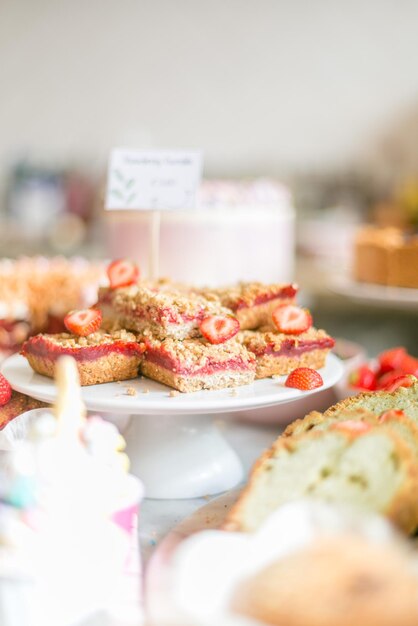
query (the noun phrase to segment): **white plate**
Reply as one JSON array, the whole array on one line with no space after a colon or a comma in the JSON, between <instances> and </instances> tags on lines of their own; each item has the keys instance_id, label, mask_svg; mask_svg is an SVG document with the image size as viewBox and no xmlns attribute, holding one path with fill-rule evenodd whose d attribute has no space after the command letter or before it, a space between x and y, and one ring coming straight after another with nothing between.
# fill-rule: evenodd
<instances>
[{"instance_id":1,"label":"white plate","mask_svg":"<svg viewBox=\"0 0 418 626\"><path fill-rule=\"evenodd\" d=\"M330 288L336 293L356 300L375 305L381 305L387 307L409 309L418 309L418 289L405 288L366 283L361 283L353 280L347 276L342 275L335 278L330 285Z\"/></svg>"},{"instance_id":2,"label":"white plate","mask_svg":"<svg viewBox=\"0 0 418 626\"><path fill-rule=\"evenodd\" d=\"M320 370L324 383L321 388L310 391L301 391L283 386L286 376L275 379L265 379L256 381L252 384L232 389L196 392L171 396L169 387L144 378L127 381L84 387L82 393L88 410L124 414L161 415L188 415L206 413L219 413L253 409L288 402L316 393L332 386L340 379L343 373L343 365L335 355L329 354L325 367ZM33 372L26 359L20 355L13 355L2 364L2 372L15 390L47 402L54 402L56 395L56 390L53 380ZM135 389L137 395L128 395L125 390L129 387Z\"/></svg>"}]
</instances>

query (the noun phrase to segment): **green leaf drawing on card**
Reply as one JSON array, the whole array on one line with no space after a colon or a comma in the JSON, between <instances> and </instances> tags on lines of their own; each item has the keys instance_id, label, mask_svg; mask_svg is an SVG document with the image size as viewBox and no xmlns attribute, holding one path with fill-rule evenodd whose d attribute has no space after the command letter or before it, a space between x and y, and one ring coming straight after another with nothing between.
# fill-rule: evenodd
<instances>
[{"instance_id":1,"label":"green leaf drawing on card","mask_svg":"<svg viewBox=\"0 0 418 626\"><path fill-rule=\"evenodd\" d=\"M136 192L133 192L128 196L126 200L126 204L128 205L134 200L136 196Z\"/></svg>"},{"instance_id":2,"label":"green leaf drawing on card","mask_svg":"<svg viewBox=\"0 0 418 626\"><path fill-rule=\"evenodd\" d=\"M116 189L112 189L110 192L112 196L113 195L117 197L117 198L121 200L123 199L123 195L120 191Z\"/></svg>"},{"instance_id":3,"label":"green leaf drawing on card","mask_svg":"<svg viewBox=\"0 0 418 626\"><path fill-rule=\"evenodd\" d=\"M127 181L126 180L125 186L128 191L132 186L134 183L134 179L132 178Z\"/></svg>"},{"instance_id":4,"label":"green leaf drawing on card","mask_svg":"<svg viewBox=\"0 0 418 626\"><path fill-rule=\"evenodd\" d=\"M119 181L123 183L125 180L123 176L119 170L115 169L114 172L114 174Z\"/></svg>"}]
</instances>

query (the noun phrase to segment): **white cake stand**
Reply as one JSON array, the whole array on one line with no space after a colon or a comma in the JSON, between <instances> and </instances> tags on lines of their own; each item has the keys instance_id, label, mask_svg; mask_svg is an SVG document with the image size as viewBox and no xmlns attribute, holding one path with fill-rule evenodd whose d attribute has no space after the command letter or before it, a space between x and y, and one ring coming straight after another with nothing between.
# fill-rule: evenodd
<instances>
[{"instance_id":1,"label":"white cake stand","mask_svg":"<svg viewBox=\"0 0 418 626\"><path fill-rule=\"evenodd\" d=\"M131 471L142 479L145 485L147 497L163 499L191 498L215 494L231 489L243 479L243 469L238 456L225 440L211 417L216 414L255 409L289 402L332 386L340 379L343 373L343 365L335 355L330 354L325 367L320 371L325 385L318 390L303 392L283 386L284 378L259 380L248 386L216 391L205 391L188 394L174 394L168 387L144 378L118 383L111 383L82 388L82 395L88 410L107 414L132 416L124 433L131 462ZM33 372L25 358L15 354L2 364L2 372L15 390L47 402L54 402L56 395L56 388L52 380Z\"/></svg>"}]
</instances>

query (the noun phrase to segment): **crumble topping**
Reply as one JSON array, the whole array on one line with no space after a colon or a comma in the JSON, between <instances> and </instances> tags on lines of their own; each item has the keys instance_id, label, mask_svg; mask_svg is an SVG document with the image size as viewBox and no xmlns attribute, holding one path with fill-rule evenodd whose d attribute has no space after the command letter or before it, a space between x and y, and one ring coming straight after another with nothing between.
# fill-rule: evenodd
<instances>
[{"instance_id":1,"label":"crumble topping","mask_svg":"<svg viewBox=\"0 0 418 626\"><path fill-rule=\"evenodd\" d=\"M284 340L293 340L296 348L301 341L312 341L330 337L324 330L311 327L306 332L296 335L286 334L277 332L264 328L257 331L248 330L239 332L236 339L248 348L256 353L262 351L269 346L275 350L279 350Z\"/></svg>"},{"instance_id":2,"label":"crumble topping","mask_svg":"<svg viewBox=\"0 0 418 626\"><path fill-rule=\"evenodd\" d=\"M283 283L271 284L267 285L260 282L254 282L248 283L242 282L235 286L211 290L208 294L202 293L207 297L214 297L218 298L223 306L233 309L235 309L238 304L242 303L249 307L252 306L259 297L271 297L276 295L279 297L281 292L286 288L293 287L297 292L297 287L295 284Z\"/></svg>"},{"instance_id":3,"label":"crumble topping","mask_svg":"<svg viewBox=\"0 0 418 626\"><path fill-rule=\"evenodd\" d=\"M171 317L178 315L193 318L197 317L203 312L210 314L230 314L231 312L221 307L218 300L209 301L200 294L192 293L185 293L174 290L153 291L146 287L140 285L136 285L131 287L119 289L112 297L112 304L116 310L126 313L130 310L133 314L139 309L148 317L154 321L163 320L170 321L169 313L171 312Z\"/></svg>"},{"instance_id":4,"label":"crumble topping","mask_svg":"<svg viewBox=\"0 0 418 626\"><path fill-rule=\"evenodd\" d=\"M128 387L127 389L126 387L126 394L129 396L136 396L137 394L137 393L136 389L132 387Z\"/></svg>"},{"instance_id":5,"label":"crumble topping","mask_svg":"<svg viewBox=\"0 0 418 626\"><path fill-rule=\"evenodd\" d=\"M241 343L233 339L222 344L211 344L204 339L187 339L180 341L170 338L161 341L156 339L146 339L147 348L157 351L162 351L178 361L182 367L203 367L209 363L214 361L222 363L230 360L233 358L240 358L247 363L253 362L254 358Z\"/></svg>"},{"instance_id":6,"label":"crumble topping","mask_svg":"<svg viewBox=\"0 0 418 626\"><path fill-rule=\"evenodd\" d=\"M48 335L41 335L41 337L54 344L66 348L78 348L102 345L111 344L117 341L121 341L126 343L133 342L138 342L136 335L123 329L110 333L106 333L98 331L87 336L81 337L67 333L54 334Z\"/></svg>"}]
</instances>

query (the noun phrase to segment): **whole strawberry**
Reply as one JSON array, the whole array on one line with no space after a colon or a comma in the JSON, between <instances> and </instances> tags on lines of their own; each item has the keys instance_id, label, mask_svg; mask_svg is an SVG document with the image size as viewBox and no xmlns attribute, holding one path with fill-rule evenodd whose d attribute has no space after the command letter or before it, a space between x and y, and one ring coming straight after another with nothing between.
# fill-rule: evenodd
<instances>
[{"instance_id":1,"label":"whole strawberry","mask_svg":"<svg viewBox=\"0 0 418 626\"><path fill-rule=\"evenodd\" d=\"M12 389L10 384L5 377L1 374L0 375L0 406L2 406L8 403L11 398L12 394Z\"/></svg>"},{"instance_id":2,"label":"whole strawberry","mask_svg":"<svg viewBox=\"0 0 418 626\"><path fill-rule=\"evenodd\" d=\"M285 382L285 386L294 388L305 391L310 390L321 387L323 384L323 380L320 374L316 370L309 368L305 367L297 368L290 373Z\"/></svg>"},{"instance_id":3,"label":"whole strawberry","mask_svg":"<svg viewBox=\"0 0 418 626\"><path fill-rule=\"evenodd\" d=\"M418 377L418 359L409 354L405 354L402 360L401 364L401 368L404 374L409 374Z\"/></svg>"},{"instance_id":4,"label":"whole strawberry","mask_svg":"<svg viewBox=\"0 0 418 626\"><path fill-rule=\"evenodd\" d=\"M401 375L384 387L384 391L393 392L399 388L399 387L403 387L407 388L412 386L417 380L414 376L410 375Z\"/></svg>"},{"instance_id":5,"label":"whole strawberry","mask_svg":"<svg viewBox=\"0 0 418 626\"><path fill-rule=\"evenodd\" d=\"M380 374L395 370L402 369L402 362L407 353L405 347L395 347L382 352L378 355L379 371Z\"/></svg>"},{"instance_id":6,"label":"whole strawberry","mask_svg":"<svg viewBox=\"0 0 418 626\"><path fill-rule=\"evenodd\" d=\"M394 381L405 375L403 371L399 369L394 369L396 370L389 371L378 377L376 389L379 390L386 390L389 385Z\"/></svg>"},{"instance_id":7,"label":"whole strawberry","mask_svg":"<svg viewBox=\"0 0 418 626\"><path fill-rule=\"evenodd\" d=\"M373 369L368 366L369 365L364 364L351 373L349 377L349 385L357 389L362 389L372 391L376 389L377 383L377 378L376 374Z\"/></svg>"}]
</instances>

